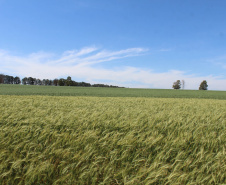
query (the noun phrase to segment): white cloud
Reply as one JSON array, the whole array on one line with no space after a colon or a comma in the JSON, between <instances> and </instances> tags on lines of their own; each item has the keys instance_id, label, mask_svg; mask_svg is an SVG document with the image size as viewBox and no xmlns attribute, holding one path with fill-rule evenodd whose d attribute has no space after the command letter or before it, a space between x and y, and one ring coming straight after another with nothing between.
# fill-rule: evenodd
<instances>
[{"instance_id":1,"label":"white cloud","mask_svg":"<svg viewBox=\"0 0 226 185\"><path fill-rule=\"evenodd\" d=\"M6 51L0 50L0 73L3 73L11 75L18 75L21 77L30 76L43 79L47 78L51 79L70 76L75 80L80 79L87 82L94 83L103 83L128 87L153 88L172 88L173 81L185 79L185 89L198 89L199 85L203 80L207 80L210 90L226 90L226 79L219 76L198 76L194 74L189 74L184 71L172 70L160 73L153 72L154 70L135 67L127 65L128 66L115 66L110 69L102 67L97 67L97 63L109 62L118 59L137 56L139 62L139 55L142 55L148 50L143 48L132 48L116 51L111 51L101 50L95 47L87 47L80 50L73 50L64 52L62 55L58 56L54 54L42 52L37 53L33 53L27 56L19 56L13 55Z\"/></svg>"}]
</instances>

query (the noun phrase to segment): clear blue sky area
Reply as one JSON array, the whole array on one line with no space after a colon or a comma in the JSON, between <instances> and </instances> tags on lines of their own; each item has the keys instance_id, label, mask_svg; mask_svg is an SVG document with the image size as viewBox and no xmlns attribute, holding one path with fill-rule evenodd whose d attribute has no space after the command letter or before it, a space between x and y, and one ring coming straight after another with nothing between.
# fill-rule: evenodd
<instances>
[{"instance_id":1,"label":"clear blue sky area","mask_svg":"<svg viewBox=\"0 0 226 185\"><path fill-rule=\"evenodd\" d=\"M226 90L226 0L220 0L119 0L21 0L0 0L0 72L11 75L30 76L41 78L57 78L71 76L75 80L81 80L93 83L103 82L130 87L157 88L171 88L174 81L178 80L185 80L185 89L197 89L202 80L207 80L210 90Z\"/></svg>"}]
</instances>

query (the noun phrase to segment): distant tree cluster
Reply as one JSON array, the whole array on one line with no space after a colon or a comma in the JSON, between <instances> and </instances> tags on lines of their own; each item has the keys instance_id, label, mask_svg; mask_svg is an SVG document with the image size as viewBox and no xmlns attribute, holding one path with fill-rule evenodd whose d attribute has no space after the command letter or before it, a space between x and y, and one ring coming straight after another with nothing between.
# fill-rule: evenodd
<instances>
[{"instance_id":1,"label":"distant tree cluster","mask_svg":"<svg viewBox=\"0 0 226 185\"><path fill-rule=\"evenodd\" d=\"M175 82L174 81L172 88L175 89L181 89L181 85L184 90L185 85L185 81L183 79L182 81L178 80ZM200 85L199 90L207 90L208 84L207 86L207 81L205 80L203 80Z\"/></svg>"},{"instance_id":2,"label":"distant tree cluster","mask_svg":"<svg viewBox=\"0 0 226 185\"><path fill-rule=\"evenodd\" d=\"M118 86L109 85L103 84L94 84L91 86L96 87L110 87L117 88Z\"/></svg>"},{"instance_id":3,"label":"distant tree cluster","mask_svg":"<svg viewBox=\"0 0 226 185\"><path fill-rule=\"evenodd\" d=\"M1 74L0 75L0 84L21 84L21 81L19 77L17 76L15 77L7 75Z\"/></svg>"},{"instance_id":4,"label":"distant tree cluster","mask_svg":"<svg viewBox=\"0 0 226 185\"><path fill-rule=\"evenodd\" d=\"M70 76L68 76L67 79L62 78L58 79L54 79L53 82L54 86L78 86L89 87L93 86L89 83L83 82L77 82L72 80Z\"/></svg>"},{"instance_id":5,"label":"distant tree cluster","mask_svg":"<svg viewBox=\"0 0 226 185\"><path fill-rule=\"evenodd\" d=\"M37 78L29 77L24 77L21 81L20 78L16 76L16 77L11 76L2 74L0 74L0 84L15 84L32 85L37 85L54 86L74 86L91 87L109 87L120 88L117 86L102 84L95 84L91 85L90 83L82 82L77 82L73 80L72 79L69 75L67 78L67 79L62 78L58 79L57 78L53 80L48 79L44 79L42 80Z\"/></svg>"},{"instance_id":6,"label":"distant tree cluster","mask_svg":"<svg viewBox=\"0 0 226 185\"><path fill-rule=\"evenodd\" d=\"M30 77L26 77L22 79L22 84L27 85L38 85L55 86L73 86L90 87L119 87L117 86L108 85L102 84L97 84L91 85L90 83L82 82L77 82L73 80L72 79L69 75L67 78L67 79L62 78L58 79L56 78L53 80L48 79L44 79L42 80Z\"/></svg>"}]
</instances>

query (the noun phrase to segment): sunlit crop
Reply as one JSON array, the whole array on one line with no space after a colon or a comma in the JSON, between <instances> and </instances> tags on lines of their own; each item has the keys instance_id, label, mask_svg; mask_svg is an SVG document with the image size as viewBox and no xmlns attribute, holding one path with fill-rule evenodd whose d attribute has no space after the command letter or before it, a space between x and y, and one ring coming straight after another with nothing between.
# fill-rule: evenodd
<instances>
[{"instance_id":1,"label":"sunlit crop","mask_svg":"<svg viewBox=\"0 0 226 185\"><path fill-rule=\"evenodd\" d=\"M1 95L0 104L0 184L88 184L166 184L226 184L226 100L222 100L155 98L136 98L120 97L116 98L100 97L15 96L9 96Z\"/></svg>"}]
</instances>

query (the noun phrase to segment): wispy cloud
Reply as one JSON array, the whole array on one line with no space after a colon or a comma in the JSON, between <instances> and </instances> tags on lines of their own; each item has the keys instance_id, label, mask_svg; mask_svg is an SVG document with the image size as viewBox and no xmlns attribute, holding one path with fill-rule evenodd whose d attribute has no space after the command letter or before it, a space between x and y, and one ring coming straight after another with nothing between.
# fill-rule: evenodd
<instances>
[{"instance_id":1,"label":"wispy cloud","mask_svg":"<svg viewBox=\"0 0 226 185\"><path fill-rule=\"evenodd\" d=\"M50 61L49 64L66 65L78 65L83 66L90 65L98 63L111 61L114 60L128 57L137 56L146 51L147 51L147 49L139 48L131 48L123 50L115 51L107 51L105 50L101 51L97 49L99 48L93 47L87 47L78 51L76 50L68 51L64 52L63 56L62 56L57 60Z\"/></svg>"},{"instance_id":2,"label":"wispy cloud","mask_svg":"<svg viewBox=\"0 0 226 185\"><path fill-rule=\"evenodd\" d=\"M107 62L106 63L119 59L121 59L132 57L136 57L139 62L139 56L144 54L149 50L142 48L130 48L122 50L114 51L101 50L101 49L94 47L88 47L77 50L65 51L62 55L58 55L50 53L40 52L21 57L22 56L13 55L3 50L0 50L0 73L3 73L11 75L18 75L22 77L29 76L43 79L46 78L52 79L57 78L71 76L74 80L79 79L92 83L104 83L128 87L155 88L172 88L173 82L179 79L181 80L185 80L185 89L198 89L199 85L203 80L207 80L210 89L215 90L226 90L226 79L219 76L198 76L194 74L190 74L185 71L173 70L172 69L161 73L154 72L154 69L149 69L130 66L130 63L126 66L114 66L112 62L112 69L104 68L104 64L100 66L96 64Z\"/></svg>"}]
</instances>

